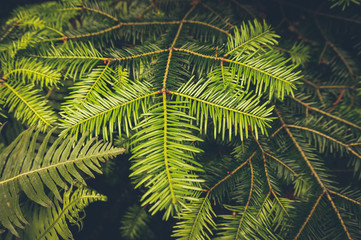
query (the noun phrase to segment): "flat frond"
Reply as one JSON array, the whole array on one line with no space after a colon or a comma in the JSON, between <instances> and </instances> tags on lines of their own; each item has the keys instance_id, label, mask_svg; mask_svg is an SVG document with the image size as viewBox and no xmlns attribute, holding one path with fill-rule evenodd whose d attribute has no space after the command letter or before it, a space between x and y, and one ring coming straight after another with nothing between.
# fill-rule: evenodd
<instances>
[{"instance_id":1,"label":"flat frond","mask_svg":"<svg viewBox=\"0 0 361 240\"><path fill-rule=\"evenodd\" d=\"M101 162L120 154L124 152L124 149L116 148L107 143L95 142L95 138L85 143L86 133L78 142L75 137L69 137L64 139L60 137L48 148L48 144L51 134L55 129L49 132L44 139L38 150L36 147L39 131L33 133L34 130L31 128L21 134L7 147L2 152L0 156L0 208L1 212L0 221L2 225L10 230L14 235L19 236L14 226L22 228L22 223L27 223L20 209L19 196L19 192L24 192L29 199L43 206L49 207L53 205L52 201L45 193L46 188L52 192L58 200L62 200L59 194L58 187L67 188L67 184L72 184L75 180L84 184L83 174L93 177L93 171L100 173L99 167Z\"/></svg>"},{"instance_id":2,"label":"flat frond","mask_svg":"<svg viewBox=\"0 0 361 240\"><path fill-rule=\"evenodd\" d=\"M28 207L28 215L30 216L29 221L32 223L21 233L22 239L34 240L47 239L51 240L56 238L69 239L75 239L68 226L68 222L72 225L77 225L81 230L82 226L82 218L81 213L84 213L84 209L90 204L97 201L106 201L107 197L81 185L79 188L75 189L72 187L64 191L61 204L57 199L54 199L54 206L47 208L33 204L32 207Z\"/></svg>"}]
</instances>

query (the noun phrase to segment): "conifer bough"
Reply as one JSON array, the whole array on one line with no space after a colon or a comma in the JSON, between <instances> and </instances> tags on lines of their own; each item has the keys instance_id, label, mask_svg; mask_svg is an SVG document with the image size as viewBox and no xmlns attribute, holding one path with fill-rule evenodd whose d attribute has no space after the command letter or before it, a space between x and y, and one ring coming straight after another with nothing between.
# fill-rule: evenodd
<instances>
[{"instance_id":1,"label":"conifer bough","mask_svg":"<svg viewBox=\"0 0 361 240\"><path fill-rule=\"evenodd\" d=\"M83 191L87 176L94 177L93 171L101 173L100 163L125 152L124 141L130 151L130 177L136 189L140 189L142 211L132 205L122 222L122 236L132 239L142 238L141 231L148 228L149 218L144 209L150 214L163 213L163 219L177 218L172 237L179 239L355 239L361 238L361 192L354 186L359 184L361 155L358 65L360 58L350 56L328 37L333 33L323 28L320 16L346 22L348 18L319 11L303 10L314 15L314 25L320 32L320 39L295 42L286 38L278 46L279 36L266 20L252 19L260 14L235 0L219 3L215 1L135 1L129 5L103 1L98 2L70 0L17 8L4 26L0 41L0 111L4 141L0 148L0 226L9 240L14 236L25 236L31 239L73 238L64 222L77 223L78 214L88 203L105 199L89 190ZM307 42L326 42L319 54L319 62L324 61L329 68L316 76ZM351 186L332 170L340 159L347 161L354 174ZM81 204L68 203L71 192L78 199L89 199ZM216 155L210 147L215 142L226 150ZM14 127L24 131L15 138L8 133ZM331 1L329 5L347 7L349 3ZM116 146L96 140L92 136L107 141L115 140ZM346 105L352 98L352 109ZM133 212L143 213L132 218ZM281 1L282 8L290 5ZM286 13L283 20L289 24Z\"/></svg>"}]
</instances>

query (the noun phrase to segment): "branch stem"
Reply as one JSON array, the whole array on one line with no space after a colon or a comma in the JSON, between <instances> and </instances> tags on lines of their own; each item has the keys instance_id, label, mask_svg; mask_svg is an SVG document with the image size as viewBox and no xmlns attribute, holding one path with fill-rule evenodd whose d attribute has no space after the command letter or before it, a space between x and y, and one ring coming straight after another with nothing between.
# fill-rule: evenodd
<instances>
[{"instance_id":1,"label":"branch stem","mask_svg":"<svg viewBox=\"0 0 361 240\"><path fill-rule=\"evenodd\" d=\"M295 97L290 96L290 98L304 106L308 109L318 112L327 116L333 118L346 124L354 127L361 130L361 126L359 126L346 120L329 113L314 107L310 106L311 105L300 100Z\"/></svg>"}]
</instances>

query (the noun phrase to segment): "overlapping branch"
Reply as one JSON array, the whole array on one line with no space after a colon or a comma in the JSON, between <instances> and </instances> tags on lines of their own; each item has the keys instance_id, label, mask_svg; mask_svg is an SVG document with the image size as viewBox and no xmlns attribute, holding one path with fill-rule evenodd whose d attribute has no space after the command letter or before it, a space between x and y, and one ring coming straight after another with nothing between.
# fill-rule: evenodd
<instances>
[{"instance_id":1,"label":"overlapping branch","mask_svg":"<svg viewBox=\"0 0 361 240\"><path fill-rule=\"evenodd\" d=\"M339 117L324 111L314 107L310 106L310 104L304 102L295 97L290 96L290 98L304 106L308 109L311 110L315 111L332 118L344 123L351 126L361 130L361 126L359 126L353 123Z\"/></svg>"},{"instance_id":2,"label":"overlapping branch","mask_svg":"<svg viewBox=\"0 0 361 240\"><path fill-rule=\"evenodd\" d=\"M288 126L284 121L279 111L275 108L275 112L279 118L284 127L283 127L300 153L305 162L311 171L316 180L323 191L323 194L318 198L318 202L316 200L316 202L309 215L306 219L300 230L297 235L296 234L295 240L299 237L302 231L308 222L315 210L319 202L323 195L324 194L325 194L337 216L342 227L349 240L353 240L352 239L351 235L344 221L331 196L329 191L326 187L322 181L306 155L299 144L296 139L293 135Z\"/></svg>"}]
</instances>

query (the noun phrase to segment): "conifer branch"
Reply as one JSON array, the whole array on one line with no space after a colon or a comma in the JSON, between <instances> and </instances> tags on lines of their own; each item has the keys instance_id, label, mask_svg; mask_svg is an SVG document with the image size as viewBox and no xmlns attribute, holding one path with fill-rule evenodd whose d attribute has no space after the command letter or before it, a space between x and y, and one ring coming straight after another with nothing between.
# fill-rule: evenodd
<instances>
[{"instance_id":1,"label":"conifer branch","mask_svg":"<svg viewBox=\"0 0 361 240\"><path fill-rule=\"evenodd\" d=\"M335 212L339 220L341 225L347 236L347 237L349 240L353 240L349 231L345 224L345 223L342 217L333 200L332 199L332 198L329 193L329 191L326 191L326 195L331 204L331 205Z\"/></svg>"},{"instance_id":2,"label":"conifer branch","mask_svg":"<svg viewBox=\"0 0 361 240\"><path fill-rule=\"evenodd\" d=\"M265 152L266 155L272 158L278 162L285 167L295 175L298 175L295 171L286 164L279 159L272 155L267 152Z\"/></svg>"},{"instance_id":3,"label":"conifer branch","mask_svg":"<svg viewBox=\"0 0 361 240\"><path fill-rule=\"evenodd\" d=\"M180 20L182 21L178 21L158 22L157 21L151 22L122 22L114 26L107 28L103 30L91 33L82 34L74 36L65 36L57 38L54 38L42 40L42 42L57 41L64 41L68 40L84 38L96 36L104 34L120 28L126 26L141 26L162 25L175 25L177 24L182 25L182 23L188 23L202 25L215 29L227 35L227 37L231 35L226 31L215 26L211 24L199 21L193 20Z\"/></svg>"},{"instance_id":4,"label":"conifer branch","mask_svg":"<svg viewBox=\"0 0 361 240\"><path fill-rule=\"evenodd\" d=\"M170 49L166 66L163 82L163 88L165 91L166 87L166 83L169 71L169 68L171 60L173 49L179 36L184 23L186 18L187 18L190 13L194 10L197 5L196 3L195 5L193 5L191 9L188 11L180 22L177 32L169 49Z\"/></svg>"},{"instance_id":5,"label":"conifer branch","mask_svg":"<svg viewBox=\"0 0 361 240\"><path fill-rule=\"evenodd\" d=\"M248 207L249 206L252 194L254 181L254 176L253 167L251 161L251 160L249 161L251 173L251 182L250 191L248 196L248 200L247 201L243 212L242 217L238 226L237 231L235 237L235 239L239 239L238 238L240 234L241 227L247 211Z\"/></svg>"},{"instance_id":6,"label":"conifer branch","mask_svg":"<svg viewBox=\"0 0 361 240\"><path fill-rule=\"evenodd\" d=\"M141 100L151 97L160 93L159 91L155 91L155 92L148 93L137 97L128 101L122 102L111 107L90 115L89 114L86 116L76 120L76 122L71 122L66 125L67 129L63 131L67 132L72 129L76 129L81 127L83 125L89 123L89 124L95 121L101 117L105 117L106 116L114 111L124 108L133 104Z\"/></svg>"},{"instance_id":7,"label":"conifer branch","mask_svg":"<svg viewBox=\"0 0 361 240\"><path fill-rule=\"evenodd\" d=\"M45 78L52 79L54 82L57 78L52 75L44 73L37 71L35 71L31 69L22 68L18 68L13 70L12 70L6 73L2 78L3 79L8 79L10 75L18 73L20 73L27 74L25 73L35 74L39 76L41 76Z\"/></svg>"},{"instance_id":8,"label":"conifer branch","mask_svg":"<svg viewBox=\"0 0 361 240\"><path fill-rule=\"evenodd\" d=\"M207 9L214 14L219 18L228 26L231 28L234 28L235 26L227 21L227 20L216 11L213 9L208 5L202 2L201 5L205 8Z\"/></svg>"},{"instance_id":9,"label":"conifer branch","mask_svg":"<svg viewBox=\"0 0 361 240\"><path fill-rule=\"evenodd\" d=\"M159 22L155 21L153 22L122 22L116 25L97 32L89 33L73 36L66 36L58 38L47 39L43 40L44 42L51 41L62 41L67 40L78 39L83 38L96 36L101 35L108 32L118 29L124 26L142 26L161 25L173 25L178 24L181 22L179 21Z\"/></svg>"},{"instance_id":10,"label":"conifer branch","mask_svg":"<svg viewBox=\"0 0 361 240\"><path fill-rule=\"evenodd\" d=\"M186 49L178 48L173 48L174 51L179 51L186 52L193 55L204 58L209 59L215 60L216 61L232 63L238 65L246 67L261 73L270 77L278 80L292 87L294 87L294 85L292 82L286 81L286 80L271 73L267 72L263 70L253 66L245 63L232 60L228 59L224 57L219 57L211 56L203 54Z\"/></svg>"},{"instance_id":11,"label":"conifer branch","mask_svg":"<svg viewBox=\"0 0 361 240\"><path fill-rule=\"evenodd\" d=\"M45 124L45 126L49 127L52 126L51 122L50 122L44 118L45 117L41 115L38 110L33 107L32 104L27 101L16 89L11 86L6 82L2 82L1 84L5 86L8 89L14 94L15 94L17 98L21 100L22 103L26 105L35 116L41 121L40 125Z\"/></svg>"},{"instance_id":12,"label":"conifer branch","mask_svg":"<svg viewBox=\"0 0 361 240\"><path fill-rule=\"evenodd\" d=\"M253 137L256 142L262 153L262 156L263 162L266 178L268 184L269 190L272 194L274 194L273 190L269 177L267 166L265 155L265 152L262 147L258 140L253 133L254 132L251 132Z\"/></svg>"},{"instance_id":13,"label":"conifer branch","mask_svg":"<svg viewBox=\"0 0 361 240\"><path fill-rule=\"evenodd\" d=\"M290 96L290 98L304 106L308 109L311 110L318 112L329 117L333 118L346 124L361 130L361 126L359 126L353 123L341 118L329 113L314 107L310 106L311 105L300 100L295 97Z\"/></svg>"},{"instance_id":14,"label":"conifer branch","mask_svg":"<svg viewBox=\"0 0 361 240\"><path fill-rule=\"evenodd\" d=\"M336 195L349 201L361 206L361 202L355 200L348 197L344 195L329 189L327 190L332 194Z\"/></svg>"},{"instance_id":15,"label":"conifer branch","mask_svg":"<svg viewBox=\"0 0 361 240\"><path fill-rule=\"evenodd\" d=\"M276 193L275 193L271 184L267 167L267 163L266 156L265 158L266 153L261 145L259 141L253 133L251 130L251 132L253 137L260 149L262 153L263 163L266 177L269 188L269 190L275 198L282 208L284 212L285 212L288 217L289 215L287 211L279 199ZM293 170L292 172L294 172Z\"/></svg>"},{"instance_id":16,"label":"conifer branch","mask_svg":"<svg viewBox=\"0 0 361 240\"><path fill-rule=\"evenodd\" d=\"M30 55L30 56L35 58L50 59L66 59L75 60L79 59L90 60L96 60L104 62L112 62L117 61L119 62L127 60L131 60L148 56L155 55L165 52L169 52L170 50L170 48L166 48L168 49L164 49L148 52L146 52L141 54L133 55L125 57L115 58L103 57L83 56L54 56L34 55Z\"/></svg>"},{"instance_id":17,"label":"conifer branch","mask_svg":"<svg viewBox=\"0 0 361 240\"><path fill-rule=\"evenodd\" d=\"M239 111L235 109L227 107L214 103L198 98L193 97L182 93L167 90L167 92L174 95L183 97L194 100L198 102L206 103L208 105L223 109L229 111L236 113L237 113L248 116L250 117L259 119L264 121L268 121L269 119L262 117L249 113L241 111Z\"/></svg>"},{"instance_id":18,"label":"conifer branch","mask_svg":"<svg viewBox=\"0 0 361 240\"><path fill-rule=\"evenodd\" d=\"M235 169L231 172L225 177L216 183L214 186L207 190L207 194L209 192L211 192L218 186L223 182L225 181L233 175L245 165L249 162L250 162L252 158L253 158L256 153L256 151L254 151L249 158Z\"/></svg>"},{"instance_id":19,"label":"conifer branch","mask_svg":"<svg viewBox=\"0 0 361 240\"><path fill-rule=\"evenodd\" d=\"M167 144L168 144L167 138L168 134L167 129L168 125L167 114L167 103L166 94L163 90L163 95L162 93L163 98L164 124L164 131L163 140L164 142L163 147L164 163L168 181L169 183L169 188L171 193L172 203L172 204L176 204L177 202L177 200L174 193L173 182L173 180L170 173L168 159L168 148Z\"/></svg>"},{"instance_id":20,"label":"conifer branch","mask_svg":"<svg viewBox=\"0 0 361 240\"><path fill-rule=\"evenodd\" d=\"M192 225L188 239L191 240L193 239L195 235L196 223L198 223L198 221L201 216L201 211L198 211L195 219ZM210 192L207 192L207 193L201 204L200 209L203 209L208 199Z\"/></svg>"},{"instance_id":21,"label":"conifer branch","mask_svg":"<svg viewBox=\"0 0 361 240\"><path fill-rule=\"evenodd\" d=\"M327 189L324 185L317 173L311 164L301 147L289 129L283 119L280 113L277 108L274 108L274 110L282 124L283 124L285 130L300 153L302 157L303 158L310 169L312 173L312 174L316 179L318 183L324 191L327 191Z\"/></svg>"},{"instance_id":22,"label":"conifer branch","mask_svg":"<svg viewBox=\"0 0 361 240\"><path fill-rule=\"evenodd\" d=\"M100 159L104 157L105 156L114 155L118 155L122 153L124 153L125 149L114 149L112 150L107 152L97 153L94 154L67 160L62 162L58 162L58 163L46 166L39 167L39 168L24 172L13 177L0 181L0 186L10 182L12 182L20 178L37 173L41 174L41 172L50 171L48 170L60 168L65 165L74 164L78 163L79 162L84 162L85 160L92 159Z\"/></svg>"},{"instance_id":23,"label":"conifer branch","mask_svg":"<svg viewBox=\"0 0 361 240\"><path fill-rule=\"evenodd\" d=\"M322 36L330 47L331 47L344 64L351 76L351 77L355 77L355 75L349 64L338 48L327 38L326 34L323 30L315 14L314 17L314 18L316 25L318 28Z\"/></svg>"},{"instance_id":24,"label":"conifer branch","mask_svg":"<svg viewBox=\"0 0 361 240\"><path fill-rule=\"evenodd\" d=\"M82 9L93 12L103 15L117 22L120 20L115 17L105 12L101 11L97 9L91 8L87 6L84 5L80 8Z\"/></svg>"},{"instance_id":25,"label":"conifer branch","mask_svg":"<svg viewBox=\"0 0 361 240\"><path fill-rule=\"evenodd\" d=\"M267 201L271 193L271 191L268 191L268 192L264 200L261 205L259 210L256 216L257 219L258 217Z\"/></svg>"},{"instance_id":26,"label":"conifer branch","mask_svg":"<svg viewBox=\"0 0 361 240\"><path fill-rule=\"evenodd\" d=\"M235 51L243 47L251 42L256 40L256 39L260 38L265 35L269 33L272 30L270 29L266 29L268 30L264 31L261 33L255 36L240 44L236 47L230 51L229 51L223 56L226 57Z\"/></svg>"},{"instance_id":27,"label":"conifer branch","mask_svg":"<svg viewBox=\"0 0 361 240\"><path fill-rule=\"evenodd\" d=\"M293 240L297 240L301 234L303 230L311 218L319 203L325 193L324 190L319 196L317 199L310 212L306 219L299 230L297 234Z\"/></svg>"},{"instance_id":28,"label":"conifer branch","mask_svg":"<svg viewBox=\"0 0 361 240\"><path fill-rule=\"evenodd\" d=\"M14 29L15 27L19 25L19 22L14 22L12 25L4 34L0 39L0 42L4 40Z\"/></svg>"},{"instance_id":29,"label":"conifer branch","mask_svg":"<svg viewBox=\"0 0 361 240\"><path fill-rule=\"evenodd\" d=\"M284 121L279 111L275 108L274 109L275 111L280 120L284 126L284 128L291 139L300 153L302 157L310 169L313 175L316 179L323 191L326 195L329 201L339 220L341 225L349 240L353 240L337 208L328 191L328 189L323 183L312 165L299 144L289 129L287 124Z\"/></svg>"},{"instance_id":30,"label":"conifer branch","mask_svg":"<svg viewBox=\"0 0 361 240\"><path fill-rule=\"evenodd\" d=\"M303 130L314 133L330 140L337 143L338 144L345 147L352 153L357 157L361 159L361 155L359 154L351 148L349 144L346 144L335 139L323 133L316 130L305 127L294 125L285 125L285 127L294 128Z\"/></svg>"}]
</instances>

